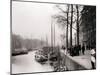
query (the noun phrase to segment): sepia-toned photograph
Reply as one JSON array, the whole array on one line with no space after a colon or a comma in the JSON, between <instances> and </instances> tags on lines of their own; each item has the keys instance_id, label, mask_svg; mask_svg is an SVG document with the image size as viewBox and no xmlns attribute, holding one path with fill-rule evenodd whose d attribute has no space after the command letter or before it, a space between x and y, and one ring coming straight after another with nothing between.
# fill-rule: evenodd
<instances>
[{"instance_id":1,"label":"sepia-toned photograph","mask_svg":"<svg viewBox=\"0 0 100 75\"><path fill-rule=\"evenodd\" d=\"M86 70L95 70L96 68L96 6L92 5L69 4L65 3L64 3L42 2L29 0L11 0L11 74L19 74L40 73L59 72L75 71Z\"/></svg>"}]
</instances>

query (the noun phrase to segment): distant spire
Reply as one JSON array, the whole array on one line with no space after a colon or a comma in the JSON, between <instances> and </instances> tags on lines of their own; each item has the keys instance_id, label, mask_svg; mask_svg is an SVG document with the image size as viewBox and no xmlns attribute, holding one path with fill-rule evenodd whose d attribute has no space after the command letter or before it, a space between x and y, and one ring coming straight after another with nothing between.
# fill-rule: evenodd
<instances>
[{"instance_id":1,"label":"distant spire","mask_svg":"<svg viewBox=\"0 0 100 75\"><path fill-rule=\"evenodd\" d=\"M48 46L48 38L46 34L46 46Z\"/></svg>"},{"instance_id":2,"label":"distant spire","mask_svg":"<svg viewBox=\"0 0 100 75\"><path fill-rule=\"evenodd\" d=\"M52 27L53 24L51 19L51 45L53 48L53 25Z\"/></svg>"},{"instance_id":3,"label":"distant spire","mask_svg":"<svg viewBox=\"0 0 100 75\"><path fill-rule=\"evenodd\" d=\"M54 47L55 45L55 24L54 26Z\"/></svg>"}]
</instances>

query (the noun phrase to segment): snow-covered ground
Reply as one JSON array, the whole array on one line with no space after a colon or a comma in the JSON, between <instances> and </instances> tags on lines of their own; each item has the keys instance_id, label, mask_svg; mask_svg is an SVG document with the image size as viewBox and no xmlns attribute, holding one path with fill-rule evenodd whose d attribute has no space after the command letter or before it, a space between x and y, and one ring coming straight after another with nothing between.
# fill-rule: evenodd
<instances>
[{"instance_id":1,"label":"snow-covered ground","mask_svg":"<svg viewBox=\"0 0 100 75\"><path fill-rule=\"evenodd\" d=\"M35 51L31 52L29 52L29 53L24 55L14 56L12 58L12 72L13 74L18 73L27 73L42 72L50 72L54 70L54 68L53 67L48 64L50 63L47 63L43 65L37 62L34 57L35 53ZM85 55L81 54L79 55L81 56L77 56L71 57L68 53L67 55L66 60L67 62L65 63L69 63L70 62L68 58L67 57L68 57L74 61L75 61L79 64L80 64L86 68L89 69L91 69L91 61L90 56L91 58L90 53L90 52L88 49L86 52L85 50ZM67 67L71 67L73 69L74 68L75 70L74 66L68 65L67 66ZM64 54L67 52L60 51Z\"/></svg>"},{"instance_id":2,"label":"snow-covered ground","mask_svg":"<svg viewBox=\"0 0 100 75\"><path fill-rule=\"evenodd\" d=\"M73 59L88 69L91 69L92 68L91 63L91 57L90 52L91 51L87 50L85 51L85 55L82 55L82 54L79 56L77 56L73 57Z\"/></svg>"},{"instance_id":3,"label":"snow-covered ground","mask_svg":"<svg viewBox=\"0 0 100 75\"><path fill-rule=\"evenodd\" d=\"M71 59L76 62L80 64L85 67L85 68L90 69L92 68L91 63L91 59L90 50L86 50L84 56L81 52L79 56L73 56L75 57L70 56L68 52L67 51L67 56L71 58L69 59ZM66 56L66 52L65 52L61 50L61 52L65 54Z\"/></svg>"},{"instance_id":4,"label":"snow-covered ground","mask_svg":"<svg viewBox=\"0 0 100 75\"><path fill-rule=\"evenodd\" d=\"M27 53L29 54L15 56L12 57L12 74L19 73L26 73L39 72L46 72L53 71L53 67L51 67L48 63L43 65L37 62L34 57L35 53L34 51L32 52Z\"/></svg>"}]
</instances>

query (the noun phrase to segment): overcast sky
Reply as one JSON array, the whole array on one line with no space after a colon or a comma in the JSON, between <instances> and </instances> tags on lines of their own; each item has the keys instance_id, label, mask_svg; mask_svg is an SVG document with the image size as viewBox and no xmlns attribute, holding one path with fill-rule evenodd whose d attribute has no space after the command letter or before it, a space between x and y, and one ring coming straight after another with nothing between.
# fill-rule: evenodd
<instances>
[{"instance_id":1,"label":"overcast sky","mask_svg":"<svg viewBox=\"0 0 100 75\"><path fill-rule=\"evenodd\" d=\"M60 35L62 32L60 28L55 25L54 19L53 22L51 16L59 12L55 9L55 4L38 3L22 2L17 2L13 1L12 4L12 32L16 34L18 34L25 38L41 39L41 38L45 40L47 35L48 37L49 42L51 39L50 40L51 36L51 21L54 23L52 24L56 26L55 29L56 27L55 31L56 35L56 40L60 40Z\"/></svg>"}]
</instances>

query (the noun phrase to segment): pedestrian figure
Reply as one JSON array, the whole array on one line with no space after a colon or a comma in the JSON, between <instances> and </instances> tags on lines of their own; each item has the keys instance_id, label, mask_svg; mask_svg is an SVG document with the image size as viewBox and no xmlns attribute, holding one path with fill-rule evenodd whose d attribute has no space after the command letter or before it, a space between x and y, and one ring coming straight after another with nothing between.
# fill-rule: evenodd
<instances>
[{"instance_id":1,"label":"pedestrian figure","mask_svg":"<svg viewBox=\"0 0 100 75\"><path fill-rule=\"evenodd\" d=\"M74 46L73 50L73 54L75 57L76 53L76 46Z\"/></svg>"},{"instance_id":2,"label":"pedestrian figure","mask_svg":"<svg viewBox=\"0 0 100 75\"><path fill-rule=\"evenodd\" d=\"M79 45L77 45L76 50L76 55L79 56Z\"/></svg>"},{"instance_id":3,"label":"pedestrian figure","mask_svg":"<svg viewBox=\"0 0 100 75\"><path fill-rule=\"evenodd\" d=\"M84 55L85 49L85 47L83 43L82 50L83 55Z\"/></svg>"},{"instance_id":4,"label":"pedestrian figure","mask_svg":"<svg viewBox=\"0 0 100 75\"><path fill-rule=\"evenodd\" d=\"M95 49L91 49L90 53L91 51L91 61L92 69L95 69L96 58L96 54Z\"/></svg>"},{"instance_id":5,"label":"pedestrian figure","mask_svg":"<svg viewBox=\"0 0 100 75\"><path fill-rule=\"evenodd\" d=\"M71 56L74 56L74 47L72 45L71 54L72 52Z\"/></svg>"},{"instance_id":6,"label":"pedestrian figure","mask_svg":"<svg viewBox=\"0 0 100 75\"><path fill-rule=\"evenodd\" d=\"M79 56L81 52L81 45L79 45Z\"/></svg>"},{"instance_id":7,"label":"pedestrian figure","mask_svg":"<svg viewBox=\"0 0 100 75\"><path fill-rule=\"evenodd\" d=\"M74 53L75 57L77 54L77 46L75 44Z\"/></svg>"},{"instance_id":8,"label":"pedestrian figure","mask_svg":"<svg viewBox=\"0 0 100 75\"><path fill-rule=\"evenodd\" d=\"M72 48L70 46L69 50L69 54L72 55Z\"/></svg>"}]
</instances>

